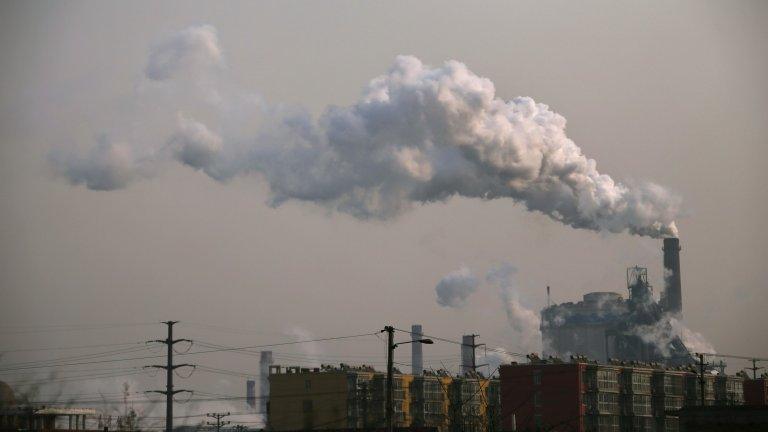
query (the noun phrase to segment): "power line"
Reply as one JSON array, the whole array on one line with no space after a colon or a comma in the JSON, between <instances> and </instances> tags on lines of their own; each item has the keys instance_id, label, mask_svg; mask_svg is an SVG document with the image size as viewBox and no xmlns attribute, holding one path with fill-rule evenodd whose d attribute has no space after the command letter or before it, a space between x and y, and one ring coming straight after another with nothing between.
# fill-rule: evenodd
<instances>
[{"instance_id":1,"label":"power line","mask_svg":"<svg viewBox=\"0 0 768 432\"><path fill-rule=\"evenodd\" d=\"M292 345L305 343L330 341L347 339L374 335L375 333L368 333L344 336L321 338L316 339L295 341L239 347L227 347L191 352L178 355L183 356L221 352L237 352L250 349ZM107 363L121 361L141 360L161 358L165 356L162 355L154 355L150 356L146 356L118 359L67 363L48 365L28 366L9 368L4 368L0 369L0 373L7 371L52 367L59 367L81 365Z\"/></svg>"},{"instance_id":2,"label":"power line","mask_svg":"<svg viewBox=\"0 0 768 432\"><path fill-rule=\"evenodd\" d=\"M487 348L487 352L488 351L496 352L518 357L527 357L528 354L517 353L509 351L499 348ZM449 339L432 335L423 334L423 336L431 339L453 344L458 345L466 345L461 342ZM395 328L396 331L407 333L411 332L406 330Z\"/></svg>"},{"instance_id":3,"label":"power line","mask_svg":"<svg viewBox=\"0 0 768 432\"><path fill-rule=\"evenodd\" d=\"M123 323L101 324L89 324L57 325L29 326L5 326L5 330L0 330L0 334L18 334L39 333L52 332L75 331L81 331L100 330L127 327L154 325L158 323L147 322L142 323ZM6 330L10 328L16 330Z\"/></svg>"},{"instance_id":4,"label":"power line","mask_svg":"<svg viewBox=\"0 0 768 432\"><path fill-rule=\"evenodd\" d=\"M7 353L24 352L50 351L63 350L70 350L102 347L131 345L138 344L144 342L129 342L125 343L97 344L90 345L70 346L59 347L39 348L28 348L8 349L0 350L0 353L7 354Z\"/></svg>"},{"instance_id":5,"label":"power line","mask_svg":"<svg viewBox=\"0 0 768 432\"><path fill-rule=\"evenodd\" d=\"M768 361L768 358L761 358L752 356L734 355L729 354L711 353L701 353L706 356L739 359L753 361Z\"/></svg>"},{"instance_id":6,"label":"power line","mask_svg":"<svg viewBox=\"0 0 768 432\"><path fill-rule=\"evenodd\" d=\"M72 356L42 360L36 360L24 362L19 362L6 365L0 370L1 373L6 370L21 369L30 368L34 366L41 367L54 367L57 363L62 362L80 360L91 358L106 357L112 356L120 354L124 354L146 350L146 346L142 345L137 347L116 349L102 352L92 353L88 353Z\"/></svg>"}]
</instances>

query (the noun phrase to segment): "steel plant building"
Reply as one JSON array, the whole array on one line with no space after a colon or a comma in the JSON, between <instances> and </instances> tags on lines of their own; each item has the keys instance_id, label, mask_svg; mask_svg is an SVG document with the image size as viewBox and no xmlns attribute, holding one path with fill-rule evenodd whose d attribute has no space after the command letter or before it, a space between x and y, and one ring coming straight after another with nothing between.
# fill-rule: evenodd
<instances>
[{"instance_id":1,"label":"steel plant building","mask_svg":"<svg viewBox=\"0 0 768 432\"><path fill-rule=\"evenodd\" d=\"M566 358L572 355L583 355L604 363L613 358L629 361L660 362L670 366L684 365L695 360L678 336L668 328L667 320L671 318L680 319L682 315L682 301L680 267L680 247L678 238L665 238L663 242L664 286L659 302L653 298L653 289L649 282L647 269L642 267L627 268L627 281L628 299L615 292L593 292L585 294L582 301L548 305L541 313L541 325L543 354ZM641 335L647 327L655 327L668 334L668 340L661 344L644 340Z\"/></svg>"}]
</instances>

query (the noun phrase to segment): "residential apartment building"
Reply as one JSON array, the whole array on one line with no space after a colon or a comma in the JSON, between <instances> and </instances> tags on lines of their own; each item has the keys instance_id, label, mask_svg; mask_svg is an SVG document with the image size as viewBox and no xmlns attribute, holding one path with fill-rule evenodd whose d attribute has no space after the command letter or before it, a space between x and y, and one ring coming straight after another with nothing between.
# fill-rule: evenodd
<instances>
[{"instance_id":1,"label":"residential apartment building","mask_svg":"<svg viewBox=\"0 0 768 432\"><path fill-rule=\"evenodd\" d=\"M554 358L543 360L532 356L530 363L505 365L501 369L501 422L503 430L529 430L619 432L677 432L679 428L678 410L686 406L700 405L700 377L690 370L664 368L657 364L646 364L635 362L613 362L609 364L599 364L578 356L567 362ZM742 377L705 375L705 404L715 406L735 406L744 404Z\"/></svg>"},{"instance_id":2,"label":"residential apartment building","mask_svg":"<svg viewBox=\"0 0 768 432\"><path fill-rule=\"evenodd\" d=\"M765 377L757 379L748 379L744 381L744 390L745 404L752 406L768 406L768 377Z\"/></svg>"},{"instance_id":3,"label":"residential apartment building","mask_svg":"<svg viewBox=\"0 0 768 432\"><path fill-rule=\"evenodd\" d=\"M370 429L383 428L386 424L386 374L365 366L357 367L342 364L338 367L325 365L320 368L289 367L284 370L279 366L272 366L269 374L270 396L267 410L269 429L277 431L312 429ZM414 376L396 371L393 378L394 424L397 428L413 427L436 428L441 432L499 430L500 397L498 381L471 374L463 377L452 376L443 371Z\"/></svg>"}]
</instances>

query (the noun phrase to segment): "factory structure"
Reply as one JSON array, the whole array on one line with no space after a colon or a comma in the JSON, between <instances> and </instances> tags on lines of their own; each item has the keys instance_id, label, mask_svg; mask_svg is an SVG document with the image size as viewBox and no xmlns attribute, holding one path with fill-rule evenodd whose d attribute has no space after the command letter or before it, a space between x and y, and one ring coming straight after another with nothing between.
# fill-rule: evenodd
<instances>
[{"instance_id":1,"label":"factory structure","mask_svg":"<svg viewBox=\"0 0 768 432\"><path fill-rule=\"evenodd\" d=\"M663 240L664 288L656 301L646 267L627 268L627 296L613 292L591 292L577 303L549 304L540 312L544 355L528 354L526 362L501 364L498 376L486 377L477 372L475 334L462 335L459 370L455 375L444 370L425 370L422 343L411 343L411 372L407 373L394 368L393 385L393 426L400 430L450 432L483 431L680 432L704 430L700 425L724 427L716 430L744 430L742 422L761 431L768 423L768 376L726 375L722 362L718 372L713 364L698 363L673 327L682 317L679 239L669 238ZM265 428L276 431L323 430L385 430L387 374L370 366L322 365L318 368L273 366L271 352L262 353L259 411L267 414ZM411 326L410 341L417 342L425 337L421 324ZM255 394L256 380L249 382L248 395Z\"/></svg>"},{"instance_id":2,"label":"factory structure","mask_svg":"<svg viewBox=\"0 0 768 432\"><path fill-rule=\"evenodd\" d=\"M567 358L572 355L580 355L606 364L612 359L628 361L655 362L670 366L684 365L693 362L694 358L672 327L673 322L682 318L682 300L680 266L680 247L678 238L665 238L663 242L664 288L658 302L654 299L652 287L649 282L647 269L642 267L627 268L627 281L628 299L616 292L592 292L584 295L581 302L549 305L541 311L541 328L543 352L544 356Z\"/></svg>"},{"instance_id":3,"label":"factory structure","mask_svg":"<svg viewBox=\"0 0 768 432\"><path fill-rule=\"evenodd\" d=\"M258 397L256 389L257 379L248 379L246 382L246 405L257 414L266 414L267 408L267 403L269 396L269 370L273 363L273 355L272 351L261 351L260 354L258 384Z\"/></svg>"}]
</instances>

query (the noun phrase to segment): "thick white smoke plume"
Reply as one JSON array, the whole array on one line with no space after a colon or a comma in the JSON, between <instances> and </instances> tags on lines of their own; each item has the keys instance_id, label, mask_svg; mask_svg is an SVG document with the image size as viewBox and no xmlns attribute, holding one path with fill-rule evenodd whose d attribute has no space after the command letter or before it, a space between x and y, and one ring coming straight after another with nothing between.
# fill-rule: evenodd
<instances>
[{"instance_id":1,"label":"thick white smoke plume","mask_svg":"<svg viewBox=\"0 0 768 432\"><path fill-rule=\"evenodd\" d=\"M210 25L190 26L158 43L150 52L145 70L146 77L151 80L162 81L182 75L193 75L202 72L223 67L223 56L219 43L216 29Z\"/></svg>"},{"instance_id":2,"label":"thick white smoke plume","mask_svg":"<svg viewBox=\"0 0 768 432\"><path fill-rule=\"evenodd\" d=\"M540 317L536 312L524 306L520 301L518 292L514 285L514 277L518 270L508 262L491 269L487 274L486 280L497 287L506 312L508 322L518 337L520 349L525 352L541 352L541 347Z\"/></svg>"},{"instance_id":3,"label":"thick white smoke plume","mask_svg":"<svg viewBox=\"0 0 768 432\"><path fill-rule=\"evenodd\" d=\"M221 181L247 173L261 176L270 186L272 206L291 200L308 201L361 218L390 218L419 204L442 201L454 196L484 199L509 198L568 226L597 231L622 232L657 237L676 235L675 221L680 201L663 187L650 183L625 185L598 171L595 161L587 158L565 132L566 119L528 96L505 100L497 96L492 81L474 74L461 62L449 61L438 67L429 67L413 56L398 56L387 73L371 80L358 101L347 107L328 107L316 122L306 113L278 115L254 136L239 136L224 125L210 127L191 119L181 119L177 132L158 147L173 147L172 157ZM145 73L149 80L168 81L223 68L223 58L214 27L209 26L190 27L158 45L151 51ZM73 183L101 190L125 187L136 175L129 164L116 164L98 157L53 158L59 172ZM157 151L156 158L168 157L169 152Z\"/></svg>"},{"instance_id":4,"label":"thick white smoke plume","mask_svg":"<svg viewBox=\"0 0 768 432\"><path fill-rule=\"evenodd\" d=\"M57 173L65 178L73 185L83 185L92 190L106 191L124 188L132 182L140 178L149 177L155 170L155 156L151 154L140 154L136 147L123 142L115 142L106 136L102 136L97 139L97 144L83 154L58 150L51 153L49 158Z\"/></svg>"},{"instance_id":5,"label":"thick white smoke plume","mask_svg":"<svg viewBox=\"0 0 768 432\"><path fill-rule=\"evenodd\" d=\"M643 325L637 326L632 329L632 333L641 338L644 342L652 344L657 348L662 355L669 356L672 354L672 345L675 339L679 338L691 353L716 353L714 346L706 340L704 336L686 327L681 321L670 314L666 314L658 321L649 325Z\"/></svg>"},{"instance_id":6,"label":"thick white smoke plume","mask_svg":"<svg viewBox=\"0 0 768 432\"><path fill-rule=\"evenodd\" d=\"M441 279L436 286L435 289L438 304L445 307L459 308L465 305L469 296L476 291L479 281L466 266L462 266L461 268L450 273Z\"/></svg>"}]
</instances>

